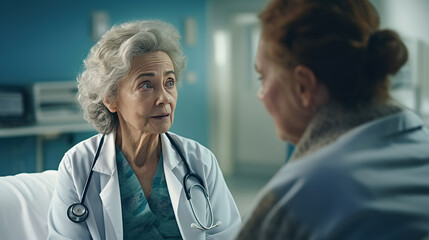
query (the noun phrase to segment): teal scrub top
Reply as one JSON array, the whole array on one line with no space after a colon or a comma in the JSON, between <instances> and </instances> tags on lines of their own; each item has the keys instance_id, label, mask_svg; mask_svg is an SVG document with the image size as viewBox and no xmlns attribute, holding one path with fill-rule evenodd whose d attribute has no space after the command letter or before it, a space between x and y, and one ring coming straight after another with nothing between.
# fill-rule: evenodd
<instances>
[{"instance_id":1,"label":"teal scrub top","mask_svg":"<svg viewBox=\"0 0 429 240\"><path fill-rule=\"evenodd\" d=\"M142 188L138 179L122 152L117 147L116 152L116 159L118 172L122 210L124 240L131 239L182 239L175 217L170 198L165 178L162 154L159 161L152 185L152 191L149 199L146 199Z\"/></svg>"}]
</instances>

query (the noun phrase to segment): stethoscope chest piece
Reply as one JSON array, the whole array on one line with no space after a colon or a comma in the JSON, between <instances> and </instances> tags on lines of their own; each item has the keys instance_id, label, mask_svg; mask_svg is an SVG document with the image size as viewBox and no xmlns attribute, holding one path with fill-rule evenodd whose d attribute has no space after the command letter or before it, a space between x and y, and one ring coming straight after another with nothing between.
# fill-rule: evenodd
<instances>
[{"instance_id":1,"label":"stethoscope chest piece","mask_svg":"<svg viewBox=\"0 0 429 240\"><path fill-rule=\"evenodd\" d=\"M88 214L88 210L86 206L81 203L75 203L68 208L67 214L69 219L74 222L78 223L83 221L87 218Z\"/></svg>"}]
</instances>

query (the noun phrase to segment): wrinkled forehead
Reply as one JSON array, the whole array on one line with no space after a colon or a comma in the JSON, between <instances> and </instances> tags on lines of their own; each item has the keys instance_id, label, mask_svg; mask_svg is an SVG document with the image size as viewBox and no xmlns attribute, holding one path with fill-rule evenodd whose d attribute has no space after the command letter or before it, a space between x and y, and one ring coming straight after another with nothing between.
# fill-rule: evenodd
<instances>
[{"instance_id":1,"label":"wrinkled forehead","mask_svg":"<svg viewBox=\"0 0 429 240\"><path fill-rule=\"evenodd\" d=\"M165 52L161 51L156 51L152 52L148 52L143 54L139 56L136 56L131 59L131 72L136 70L149 71L157 70L160 68L171 70L174 70L174 66L172 61L170 57Z\"/></svg>"}]
</instances>

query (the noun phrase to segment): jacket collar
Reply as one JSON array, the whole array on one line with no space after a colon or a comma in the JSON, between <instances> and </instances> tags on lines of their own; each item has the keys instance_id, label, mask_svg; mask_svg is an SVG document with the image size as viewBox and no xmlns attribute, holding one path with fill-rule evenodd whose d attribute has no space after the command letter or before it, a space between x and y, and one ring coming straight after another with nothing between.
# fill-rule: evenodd
<instances>
[{"instance_id":1,"label":"jacket collar","mask_svg":"<svg viewBox=\"0 0 429 240\"><path fill-rule=\"evenodd\" d=\"M312 153L329 144L354 133L360 132L364 129L368 129L372 126L370 131L365 130L366 138L376 135L387 134L422 125L422 122L412 112L408 111L404 114L404 109L398 104L392 101L388 101L380 104L351 109L347 109L334 103L326 104L311 121L297 145L290 161L294 161ZM381 125L376 123L383 122Z\"/></svg>"},{"instance_id":2,"label":"jacket collar","mask_svg":"<svg viewBox=\"0 0 429 240\"><path fill-rule=\"evenodd\" d=\"M412 110L403 109L403 110L395 114L390 115L373 121L366 124L358 127L352 130L348 133L344 135L341 140L346 141L349 139L356 138L364 137L368 140L378 137L386 137L403 132L412 131L423 128L423 123L421 119Z\"/></svg>"}]
</instances>

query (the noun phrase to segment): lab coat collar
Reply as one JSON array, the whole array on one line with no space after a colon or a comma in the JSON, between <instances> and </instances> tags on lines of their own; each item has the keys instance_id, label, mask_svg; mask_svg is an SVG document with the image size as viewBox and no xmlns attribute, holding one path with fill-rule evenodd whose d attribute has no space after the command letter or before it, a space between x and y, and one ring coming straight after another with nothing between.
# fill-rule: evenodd
<instances>
[{"instance_id":1,"label":"lab coat collar","mask_svg":"<svg viewBox=\"0 0 429 240\"><path fill-rule=\"evenodd\" d=\"M160 133L162 147L163 159L167 167L172 170L176 168L182 160L178 154L175 150L165 133L161 134ZM170 133L169 134L173 139L173 140L177 141L179 140L174 140L178 137L173 133L168 132Z\"/></svg>"},{"instance_id":2,"label":"lab coat collar","mask_svg":"<svg viewBox=\"0 0 429 240\"><path fill-rule=\"evenodd\" d=\"M115 143L116 135L116 131L112 131L112 132L106 135L105 136L104 142L100 152L99 157L93 169L96 172L102 173L107 175L112 176L115 171L116 167L116 147ZM96 138L97 145L95 149L97 149L100 141L103 135L99 134Z\"/></svg>"},{"instance_id":3,"label":"lab coat collar","mask_svg":"<svg viewBox=\"0 0 429 240\"><path fill-rule=\"evenodd\" d=\"M112 131L112 132L106 135L104 141L98 160L93 169L94 171L109 175L113 174L116 168L116 147L115 143L116 135L116 131ZM181 161L180 157L174 149L168 138L165 134L160 134L161 140L163 157L164 163L167 168L171 170L175 169ZM97 144L97 148L102 136L100 133L96 138ZM168 133L174 138L178 137L174 133Z\"/></svg>"}]
</instances>

